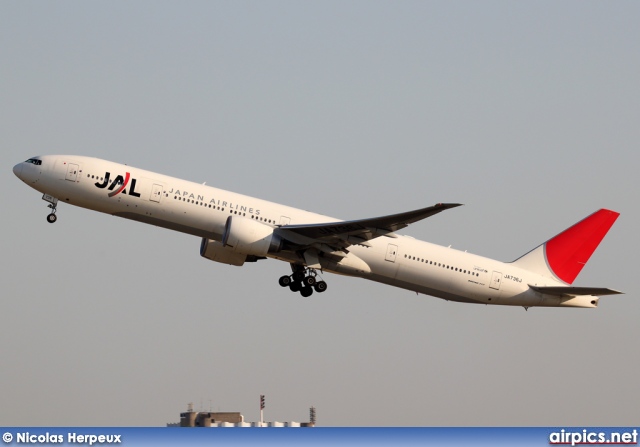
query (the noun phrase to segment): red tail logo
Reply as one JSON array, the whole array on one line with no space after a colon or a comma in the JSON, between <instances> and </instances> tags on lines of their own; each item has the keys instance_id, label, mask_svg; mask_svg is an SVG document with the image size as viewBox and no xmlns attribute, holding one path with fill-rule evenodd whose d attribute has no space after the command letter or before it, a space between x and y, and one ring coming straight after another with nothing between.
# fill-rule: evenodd
<instances>
[{"instance_id":1,"label":"red tail logo","mask_svg":"<svg viewBox=\"0 0 640 447\"><path fill-rule=\"evenodd\" d=\"M605 209L601 209L551 239L544 244L546 258L550 268L557 277L568 284L572 284L575 279L618 217L619 213Z\"/></svg>"}]
</instances>

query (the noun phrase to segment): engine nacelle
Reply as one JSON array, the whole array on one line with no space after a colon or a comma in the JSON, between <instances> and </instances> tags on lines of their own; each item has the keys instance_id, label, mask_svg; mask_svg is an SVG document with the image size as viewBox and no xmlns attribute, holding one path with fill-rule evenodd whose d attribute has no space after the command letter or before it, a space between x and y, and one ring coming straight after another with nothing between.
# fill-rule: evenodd
<instances>
[{"instance_id":1,"label":"engine nacelle","mask_svg":"<svg viewBox=\"0 0 640 447\"><path fill-rule=\"evenodd\" d=\"M239 254L263 257L270 253L275 253L281 250L282 244L282 239L274 234L273 228L254 220L239 216L229 216L226 222L222 240L222 245L227 249Z\"/></svg>"},{"instance_id":2,"label":"engine nacelle","mask_svg":"<svg viewBox=\"0 0 640 447\"><path fill-rule=\"evenodd\" d=\"M222 243L214 240L203 238L200 249L200 255L205 258L213 261L236 266L242 266L246 260L247 255L236 253L231 249L223 246Z\"/></svg>"}]
</instances>

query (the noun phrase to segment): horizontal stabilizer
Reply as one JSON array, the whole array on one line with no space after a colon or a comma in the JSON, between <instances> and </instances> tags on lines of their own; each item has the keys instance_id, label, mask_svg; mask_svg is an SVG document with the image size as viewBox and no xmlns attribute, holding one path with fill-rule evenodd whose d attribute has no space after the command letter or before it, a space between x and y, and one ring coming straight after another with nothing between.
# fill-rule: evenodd
<instances>
[{"instance_id":1,"label":"horizontal stabilizer","mask_svg":"<svg viewBox=\"0 0 640 447\"><path fill-rule=\"evenodd\" d=\"M607 288L589 287L574 287L552 286L547 287L545 286L537 286L529 285L530 288L536 291L544 294L565 297L578 296L585 295L598 296L619 294L623 294L623 292Z\"/></svg>"}]
</instances>

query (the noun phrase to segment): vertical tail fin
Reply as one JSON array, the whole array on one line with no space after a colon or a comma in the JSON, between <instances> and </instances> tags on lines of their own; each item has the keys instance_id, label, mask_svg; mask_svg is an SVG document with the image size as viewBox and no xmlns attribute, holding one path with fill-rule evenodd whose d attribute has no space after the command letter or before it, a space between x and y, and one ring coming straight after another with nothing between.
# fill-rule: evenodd
<instances>
[{"instance_id":1,"label":"vertical tail fin","mask_svg":"<svg viewBox=\"0 0 640 447\"><path fill-rule=\"evenodd\" d=\"M582 220L513 262L518 267L532 271L551 278L557 279L571 285L618 217L619 213L605 209L601 209Z\"/></svg>"}]
</instances>

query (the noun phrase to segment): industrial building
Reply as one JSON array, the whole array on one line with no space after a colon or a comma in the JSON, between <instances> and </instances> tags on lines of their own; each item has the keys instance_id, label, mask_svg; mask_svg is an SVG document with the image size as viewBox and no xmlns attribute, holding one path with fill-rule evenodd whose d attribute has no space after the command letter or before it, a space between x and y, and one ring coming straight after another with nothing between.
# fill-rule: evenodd
<instances>
[{"instance_id":1,"label":"industrial building","mask_svg":"<svg viewBox=\"0 0 640 447\"><path fill-rule=\"evenodd\" d=\"M180 413L180 423L168 423L166 427L314 427L316 418L315 406L310 408L310 422L297 422L293 421L287 422L270 421L244 422L244 416L239 412L198 412L194 411L192 402L188 406L188 411ZM261 410L265 407L261 406Z\"/></svg>"}]
</instances>

